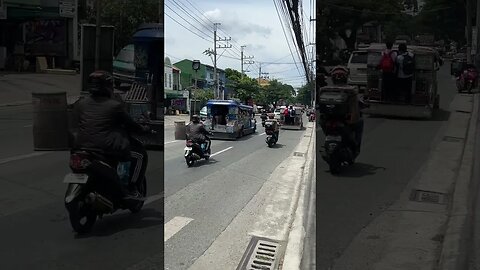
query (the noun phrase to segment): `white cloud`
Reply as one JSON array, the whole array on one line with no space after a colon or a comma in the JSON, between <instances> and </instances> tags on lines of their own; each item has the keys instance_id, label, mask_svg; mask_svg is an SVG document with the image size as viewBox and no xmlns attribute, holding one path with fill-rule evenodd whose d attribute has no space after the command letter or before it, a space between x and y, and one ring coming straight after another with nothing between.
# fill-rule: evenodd
<instances>
[{"instance_id":1,"label":"white cloud","mask_svg":"<svg viewBox=\"0 0 480 270\"><path fill-rule=\"evenodd\" d=\"M166 16L165 21L165 52L175 62L185 58L192 59L198 59L203 63L213 65L211 58L203 54L206 49L213 48L213 22L220 23L218 34L219 38L232 38L231 43L235 48L227 49L216 65L220 68L232 68L240 70L240 45L246 45L245 56L254 56L254 61L271 62L284 58L279 62L293 62L292 56L286 57L290 53L273 1L252 1L248 0L238 1L224 1L204 0L200 1L188 0L200 9L196 10L185 0L172 0L165 3L171 7L175 8L171 1L177 2L191 8L188 15L177 7L176 12L205 33L204 35L181 19L174 13L166 7L165 12L179 22L183 22L184 28ZM293 64L288 65L264 65L262 72L271 72L271 76L290 78L300 75ZM246 74L252 77L258 77L258 63L248 67L251 72ZM302 79L285 81L296 86L301 85ZM188 31L185 27L212 42L207 41ZM304 8L308 15L308 1L305 1ZM303 71L302 64L298 64L301 72ZM226 42L218 42L223 46ZM222 48L218 53L224 52ZM239 59L232 59L228 57L233 57Z\"/></svg>"}]
</instances>

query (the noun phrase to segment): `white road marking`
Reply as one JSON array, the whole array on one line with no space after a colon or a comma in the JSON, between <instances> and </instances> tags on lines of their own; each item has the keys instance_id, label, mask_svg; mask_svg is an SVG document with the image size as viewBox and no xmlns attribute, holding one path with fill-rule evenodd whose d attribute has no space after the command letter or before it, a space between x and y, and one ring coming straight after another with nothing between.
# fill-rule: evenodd
<instances>
[{"instance_id":1,"label":"white road marking","mask_svg":"<svg viewBox=\"0 0 480 270\"><path fill-rule=\"evenodd\" d=\"M172 141L166 142L163 144L167 145L165 144L169 144L182 141L183 140L176 140Z\"/></svg>"},{"instance_id":2,"label":"white road marking","mask_svg":"<svg viewBox=\"0 0 480 270\"><path fill-rule=\"evenodd\" d=\"M193 219L185 217L181 217L177 216L164 225L164 242L168 241L169 239L177 233L184 227L190 223Z\"/></svg>"},{"instance_id":3,"label":"white road marking","mask_svg":"<svg viewBox=\"0 0 480 270\"><path fill-rule=\"evenodd\" d=\"M33 125L29 124L31 125L26 125L22 127L26 128L29 127L33 127Z\"/></svg>"},{"instance_id":4,"label":"white road marking","mask_svg":"<svg viewBox=\"0 0 480 270\"><path fill-rule=\"evenodd\" d=\"M144 205L147 205L156 201L162 198L163 198L163 194L158 194L154 195L147 197L144 203Z\"/></svg>"},{"instance_id":5,"label":"white road marking","mask_svg":"<svg viewBox=\"0 0 480 270\"><path fill-rule=\"evenodd\" d=\"M40 156L50 153L51 152L35 152L33 153L22 155L11 157L10 158L0 159L0 165L10 162L24 159L33 157Z\"/></svg>"},{"instance_id":6,"label":"white road marking","mask_svg":"<svg viewBox=\"0 0 480 270\"><path fill-rule=\"evenodd\" d=\"M267 133L265 132L262 133L257 135L260 136L265 135Z\"/></svg>"},{"instance_id":7,"label":"white road marking","mask_svg":"<svg viewBox=\"0 0 480 270\"><path fill-rule=\"evenodd\" d=\"M229 147L227 148L217 152L210 155L210 157L212 157L227 151L233 148L234 147Z\"/></svg>"}]
</instances>

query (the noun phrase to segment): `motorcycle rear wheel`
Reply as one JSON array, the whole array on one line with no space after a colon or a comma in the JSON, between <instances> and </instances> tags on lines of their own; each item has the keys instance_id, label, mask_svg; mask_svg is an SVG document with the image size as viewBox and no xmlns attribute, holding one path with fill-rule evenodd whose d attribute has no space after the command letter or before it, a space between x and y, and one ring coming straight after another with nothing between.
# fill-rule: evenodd
<instances>
[{"instance_id":1,"label":"motorcycle rear wheel","mask_svg":"<svg viewBox=\"0 0 480 270\"><path fill-rule=\"evenodd\" d=\"M189 167L193 166L194 162L195 162L191 156L190 155L186 157L185 156L187 166Z\"/></svg>"},{"instance_id":2,"label":"motorcycle rear wheel","mask_svg":"<svg viewBox=\"0 0 480 270\"><path fill-rule=\"evenodd\" d=\"M85 214L81 214L81 206L80 206L78 201L74 201L76 202L72 202L69 211L69 218L71 225L75 232L82 234L87 233L91 231L96 221L97 215L95 212L88 210L84 210L87 211Z\"/></svg>"}]
</instances>

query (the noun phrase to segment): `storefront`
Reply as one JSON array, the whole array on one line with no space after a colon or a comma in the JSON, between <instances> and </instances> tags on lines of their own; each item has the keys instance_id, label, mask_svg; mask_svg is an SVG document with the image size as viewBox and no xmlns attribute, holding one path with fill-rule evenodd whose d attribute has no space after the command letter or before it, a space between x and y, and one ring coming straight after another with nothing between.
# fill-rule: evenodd
<instances>
[{"instance_id":1,"label":"storefront","mask_svg":"<svg viewBox=\"0 0 480 270\"><path fill-rule=\"evenodd\" d=\"M188 91L184 91L168 90L165 89L165 95L166 103L165 101L166 109L166 114L175 114L177 110L181 113L187 113L189 109L188 106Z\"/></svg>"},{"instance_id":2,"label":"storefront","mask_svg":"<svg viewBox=\"0 0 480 270\"><path fill-rule=\"evenodd\" d=\"M2 20L0 17L0 45L6 52L5 69L10 70L16 69L16 62L21 56L25 61L25 68L29 71L35 71L36 57L45 57L49 67L53 67L53 63L57 67L62 67L66 66L71 58L71 54L72 34L71 32L73 20L59 14L59 1L21 0L3 0L3 9L6 11ZM41 5L46 3L52 6Z\"/></svg>"}]
</instances>

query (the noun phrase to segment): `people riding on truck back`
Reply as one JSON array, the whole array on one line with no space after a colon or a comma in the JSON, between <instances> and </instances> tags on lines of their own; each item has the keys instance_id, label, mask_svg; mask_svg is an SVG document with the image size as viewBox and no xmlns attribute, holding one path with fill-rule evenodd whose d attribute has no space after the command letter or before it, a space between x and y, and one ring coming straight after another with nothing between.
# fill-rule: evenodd
<instances>
[{"instance_id":1,"label":"people riding on truck back","mask_svg":"<svg viewBox=\"0 0 480 270\"><path fill-rule=\"evenodd\" d=\"M411 103L413 78L415 70L414 54L407 51L407 45L402 43L398 48L399 52L396 59L397 73L397 80L398 92L404 92L405 94L406 103Z\"/></svg>"},{"instance_id":2,"label":"people riding on truck back","mask_svg":"<svg viewBox=\"0 0 480 270\"><path fill-rule=\"evenodd\" d=\"M396 63L397 53L392 50L393 42L389 41L385 43L387 48L382 54L382 57L379 64L378 68L379 68L382 74L382 83L383 81L382 90L382 99L389 100L393 100L393 94L395 90L395 83L396 75L395 77L396 69Z\"/></svg>"}]
</instances>

